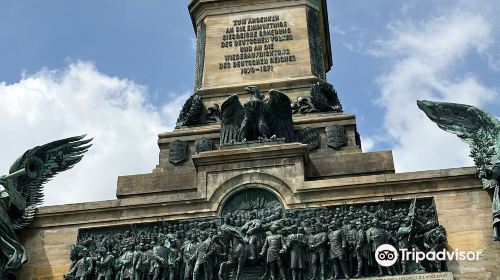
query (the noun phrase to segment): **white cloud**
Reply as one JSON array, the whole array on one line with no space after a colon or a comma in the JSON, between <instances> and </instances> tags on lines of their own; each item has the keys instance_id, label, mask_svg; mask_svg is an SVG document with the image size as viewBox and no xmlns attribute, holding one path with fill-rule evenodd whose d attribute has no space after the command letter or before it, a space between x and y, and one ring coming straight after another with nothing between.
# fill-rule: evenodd
<instances>
[{"instance_id":1,"label":"white cloud","mask_svg":"<svg viewBox=\"0 0 500 280\"><path fill-rule=\"evenodd\" d=\"M361 143L363 152L370 152L373 148L375 144L375 140L373 138L369 137L360 137L361 139Z\"/></svg>"},{"instance_id":2,"label":"white cloud","mask_svg":"<svg viewBox=\"0 0 500 280\"><path fill-rule=\"evenodd\" d=\"M378 77L377 82L381 93L377 103L385 108L384 126L387 133L395 141L394 156L397 172L405 171L465 166L471 165L468 147L455 136L442 131L423 114L416 106L417 99L455 102L481 106L492 100L497 94L495 90L486 86L472 73L461 73L455 70L473 52L480 54L487 53L492 45L492 25L484 16L467 12L460 9L453 9L425 21L411 20L389 24L391 36L388 40L376 42L377 47L370 51L372 55L384 58L390 62L386 72Z\"/></svg>"},{"instance_id":3,"label":"white cloud","mask_svg":"<svg viewBox=\"0 0 500 280\"><path fill-rule=\"evenodd\" d=\"M46 204L58 204L109 199L115 199L117 176L151 172L157 163L158 157L157 137L158 133L172 129L180 107L189 93L176 97L173 104L165 104L160 111L147 102L148 89L129 80L109 76L99 72L92 63L84 62L73 62L65 70L43 70L33 75L26 75L18 82L14 84L0 83L0 124L3 136L0 140L2 159L0 163L0 171L6 174L11 163L26 150L32 147L58 139L86 133L90 137L94 137L93 146L80 163L70 170L60 174L45 186Z\"/></svg>"}]
</instances>

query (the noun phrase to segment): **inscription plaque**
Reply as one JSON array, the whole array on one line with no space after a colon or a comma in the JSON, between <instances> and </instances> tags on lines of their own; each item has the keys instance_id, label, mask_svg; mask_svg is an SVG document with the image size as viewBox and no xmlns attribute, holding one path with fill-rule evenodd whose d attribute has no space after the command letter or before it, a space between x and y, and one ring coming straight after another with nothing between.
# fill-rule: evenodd
<instances>
[{"instance_id":1,"label":"inscription plaque","mask_svg":"<svg viewBox=\"0 0 500 280\"><path fill-rule=\"evenodd\" d=\"M374 277L370 277L364 279L371 280L452 280L454 279L453 274L452 272L442 272L438 273L428 273L422 274L400 275L390 276Z\"/></svg>"},{"instance_id":2,"label":"inscription plaque","mask_svg":"<svg viewBox=\"0 0 500 280\"><path fill-rule=\"evenodd\" d=\"M260 12L244 13L207 17L206 22L206 40L205 63L203 81L203 86L209 88L231 84L232 85L257 81L269 81L311 75L309 47L307 28L306 11L305 7L293 7L284 9L277 9Z\"/></svg>"}]
</instances>

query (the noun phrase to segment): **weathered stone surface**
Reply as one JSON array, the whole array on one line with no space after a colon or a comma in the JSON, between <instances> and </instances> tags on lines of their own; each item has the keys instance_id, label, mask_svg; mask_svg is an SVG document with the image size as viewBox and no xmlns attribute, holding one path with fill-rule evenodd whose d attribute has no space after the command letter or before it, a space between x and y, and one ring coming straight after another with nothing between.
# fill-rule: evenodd
<instances>
[{"instance_id":1,"label":"weathered stone surface","mask_svg":"<svg viewBox=\"0 0 500 280\"><path fill-rule=\"evenodd\" d=\"M233 13L226 15L209 16L204 20L207 27L204 78L201 88L214 88L229 85L250 84L264 82L268 82L285 79L289 77L306 76L312 76L311 72L306 21L306 6L301 6L254 12ZM228 36L234 34L249 33L253 31L227 33L227 29L248 28L254 24L233 24L234 21L244 20L261 17L274 17L278 20L268 23L283 23L289 27L275 29L286 29L291 31L286 36L292 36L292 40L277 42L266 40L267 44L254 44L242 46L235 46L221 47L221 44L237 42L242 40L223 40L223 36ZM277 64L271 63L264 64L257 67L233 67L239 61L225 60L225 56L253 53L258 53L262 51L254 51L255 47L260 45L272 45L275 50L288 50L289 54L278 57L294 57L292 61ZM220 63L228 62L229 69L221 69ZM252 71L249 69L260 69L254 73L241 73L246 70ZM240 47L250 47L250 51L241 52ZM260 38L270 38L266 36L260 36L257 30L255 39ZM269 60L274 57L268 57L263 60ZM261 69L260 66L266 67Z\"/></svg>"},{"instance_id":2,"label":"weathered stone surface","mask_svg":"<svg viewBox=\"0 0 500 280\"><path fill-rule=\"evenodd\" d=\"M340 176L351 175L358 174L356 175L384 173L394 173L394 165L391 151L386 151L384 152L362 153L348 153L350 154L340 153L324 152L311 155L310 164L306 166L306 175L308 179Z\"/></svg>"},{"instance_id":3,"label":"weathered stone surface","mask_svg":"<svg viewBox=\"0 0 500 280\"><path fill-rule=\"evenodd\" d=\"M301 180L306 180L329 177L344 176L348 174L381 174L394 172L394 166L392 160L392 154L388 152L362 154L360 149L355 140L355 119L353 115L323 114L315 117L309 116L296 117L294 123L296 131L308 127L318 130L321 146L311 152L309 164L303 165L305 177ZM160 159L156 169L150 174L123 176L118 177L117 197L121 198L154 194L192 191L196 191L199 177L194 163L197 159L195 141L204 138L214 141L214 148L213 152L217 152L219 148L225 150L235 148L231 146L219 147L219 129L217 125L202 127L196 127L188 129L178 129L173 132L159 134ZM327 145L325 127L333 123L345 126L347 137L347 146L343 147L336 151L331 150ZM188 160L180 165L174 165L169 161L170 149L170 144L178 139L188 142ZM233 158L241 157L243 161L248 156L236 153ZM253 146L265 146L271 144L268 142L253 144ZM250 144L237 146L242 149L250 146Z\"/></svg>"},{"instance_id":4,"label":"weathered stone surface","mask_svg":"<svg viewBox=\"0 0 500 280\"><path fill-rule=\"evenodd\" d=\"M123 176L118 176L117 189L117 198L123 198L133 195L144 195L154 193L195 190L196 188L196 177L193 176L196 172L193 167L187 167L183 168L165 168L159 173L146 174Z\"/></svg>"}]
</instances>

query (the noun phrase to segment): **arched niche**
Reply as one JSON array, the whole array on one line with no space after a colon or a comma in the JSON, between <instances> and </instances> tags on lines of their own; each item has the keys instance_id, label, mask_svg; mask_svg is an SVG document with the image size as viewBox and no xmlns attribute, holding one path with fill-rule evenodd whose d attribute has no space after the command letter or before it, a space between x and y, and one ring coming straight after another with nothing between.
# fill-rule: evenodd
<instances>
[{"instance_id":1,"label":"arched niche","mask_svg":"<svg viewBox=\"0 0 500 280\"><path fill-rule=\"evenodd\" d=\"M229 195L227 199L224 200L220 211L221 219L231 213L240 218L248 218L253 211L258 217L263 217L274 214L279 212L283 212L284 208L280 199L272 191L256 186L248 186Z\"/></svg>"}]
</instances>

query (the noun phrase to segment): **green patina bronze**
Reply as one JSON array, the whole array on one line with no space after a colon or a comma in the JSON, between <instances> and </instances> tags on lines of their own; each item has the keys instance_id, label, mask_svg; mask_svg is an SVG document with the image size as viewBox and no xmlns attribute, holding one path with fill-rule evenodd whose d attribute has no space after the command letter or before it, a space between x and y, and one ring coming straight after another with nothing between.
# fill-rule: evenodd
<instances>
[{"instance_id":1,"label":"green patina bronze","mask_svg":"<svg viewBox=\"0 0 500 280\"><path fill-rule=\"evenodd\" d=\"M492 205L493 215L493 239L500 242L500 153L500 121L494 116L480 109L473 106L462 104L441 102L425 101L417 101L418 107L434 122L442 129L446 131L457 135L460 139L469 144L471 150L470 154L475 163L479 176L482 180L484 188L489 190L493 190L493 201Z\"/></svg>"},{"instance_id":2,"label":"green patina bronze","mask_svg":"<svg viewBox=\"0 0 500 280\"><path fill-rule=\"evenodd\" d=\"M77 136L56 141L40 146L35 147L22 154L10 167L9 174L0 177L0 279L16 279L13 275L28 259L25 249L17 238L15 230L25 227L34 219L37 206L43 202L43 185L57 174L71 168L82 159L83 155L89 148L91 139L84 139L85 136Z\"/></svg>"}]
</instances>

